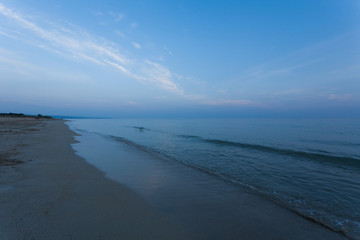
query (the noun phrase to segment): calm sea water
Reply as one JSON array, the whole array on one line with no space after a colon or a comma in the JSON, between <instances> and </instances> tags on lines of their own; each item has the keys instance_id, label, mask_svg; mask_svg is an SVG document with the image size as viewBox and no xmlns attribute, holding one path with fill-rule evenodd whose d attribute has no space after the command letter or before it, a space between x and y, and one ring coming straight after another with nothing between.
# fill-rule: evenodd
<instances>
[{"instance_id":1,"label":"calm sea water","mask_svg":"<svg viewBox=\"0 0 360 240\"><path fill-rule=\"evenodd\" d=\"M275 119L203 119L193 120L117 119L76 119L68 122L69 126L80 134L85 132L97 134L113 141L119 141L133 146L140 151L161 156L162 158L180 162L188 167L207 173L219 181L225 181L238 187L260 195L296 212L301 215L327 226L334 230L343 232L348 236L354 239L360 239L360 119L319 119L313 120Z\"/></svg>"}]
</instances>

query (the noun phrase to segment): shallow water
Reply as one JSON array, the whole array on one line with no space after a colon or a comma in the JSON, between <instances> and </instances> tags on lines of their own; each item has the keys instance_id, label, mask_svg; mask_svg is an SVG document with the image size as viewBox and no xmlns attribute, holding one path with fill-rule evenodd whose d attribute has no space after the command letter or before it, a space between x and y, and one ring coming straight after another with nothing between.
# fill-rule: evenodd
<instances>
[{"instance_id":1,"label":"shallow water","mask_svg":"<svg viewBox=\"0 0 360 240\"><path fill-rule=\"evenodd\" d=\"M108 149L112 143L114 147L102 154L115 154L120 144L130 146L139 154L151 155L164 161L182 162L184 167L203 172L211 176L203 185L215 185L219 182L227 181L233 183L230 192L240 188L258 194L298 213L312 219L337 231L341 231L354 239L358 239L360 235L360 120L322 119L313 120L265 119L252 120L248 119L172 120L138 119L81 119L68 122L71 128L83 135L81 142L91 139L99 139L92 144L103 144L102 149ZM160 191L163 185L169 183L169 177L160 173L154 174L150 171L160 171L153 164L126 162L121 173L114 166L117 162L94 160L99 162L105 172L113 178L124 176L120 181L127 181L135 187L141 187L140 191ZM132 168L145 177L141 178L128 176L132 171L125 168ZM82 152L79 145L76 150ZM175 175L172 184L176 184ZM116 159L110 156L106 159ZM123 149L123 153L129 150ZM160 160L157 164L163 164Z\"/></svg>"}]
</instances>

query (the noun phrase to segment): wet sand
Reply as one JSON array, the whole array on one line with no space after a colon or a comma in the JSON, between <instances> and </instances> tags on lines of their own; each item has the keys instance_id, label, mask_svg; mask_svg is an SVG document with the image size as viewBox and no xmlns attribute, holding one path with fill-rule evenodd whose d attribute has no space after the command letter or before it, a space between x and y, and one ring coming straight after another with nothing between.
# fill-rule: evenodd
<instances>
[{"instance_id":1,"label":"wet sand","mask_svg":"<svg viewBox=\"0 0 360 240\"><path fill-rule=\"evenodd\" d=\"M175 214L167 214L148 203L142 197L125 186L105 178L103 173L75 154L70 145L73 141L74 133L69 130L62 120L40 120L0 118L0 240L25 239L212 239L219 239L219 235L223 239L347 239L342 235L334 232L263 199L243 193L227 203L212 201L201 203L192 198L194 210L174 210ZM221 219L218 215L212 215L206 207L220 207L228 204ZM209 226L214 229L192 229L196 222L201 222L203 226ZM165 205L171 198L163 199ZM233 223L228 224L228 215Z\"/></svg>"},{"instance_id":2,"label":"wet sand","mask_svg":"<svg viewBox=\"0 0 360 240\"><path fill-rule=\"evenodd\" d=\"M172 224L167 217L157 212L137 195L125 187L105 178L103 173L85 162L85 160L75 155L70 145L73 141L73 134L61 120L46 120L12 119L0 118L0 155L1 159L0 174L0 240L63 239L187 239L186 233Z\"/></svg>"}]
</instances>

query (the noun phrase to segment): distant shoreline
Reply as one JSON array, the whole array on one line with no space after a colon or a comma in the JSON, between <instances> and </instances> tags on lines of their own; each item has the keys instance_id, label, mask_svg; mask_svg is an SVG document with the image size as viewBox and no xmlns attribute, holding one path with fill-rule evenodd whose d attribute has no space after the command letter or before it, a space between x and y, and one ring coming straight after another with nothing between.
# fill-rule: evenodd
<instances>
[{"instance_id":1,"label":"distant shoreline","mask_svg":"<svg viewBox=\"0 0 360 240\"><path fill-rule=\"evenodd\" d=\"M21 118L40 118L49 119L53 119L53 117L46 115L39 114L35 115L29 115L21 113L0 113L0 117L4 117Z\"/></svg>"}]
</instances>

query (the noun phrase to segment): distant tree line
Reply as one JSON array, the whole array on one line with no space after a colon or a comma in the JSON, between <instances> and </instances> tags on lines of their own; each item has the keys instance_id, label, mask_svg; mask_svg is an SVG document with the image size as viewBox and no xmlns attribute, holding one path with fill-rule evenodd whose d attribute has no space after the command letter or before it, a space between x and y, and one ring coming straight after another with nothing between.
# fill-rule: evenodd
<instances>
[{"instance_id":1,"label":"distant tree line","mask_svg":"<svg viewBox=\"0 0 360 240\"><path fill-rule=\"evenodd\" d=\"M26 115L22 113L0 113L0 117L5 117L22 118L37 118L41 119L39 118L46 119L52 119L52 117L50 116L40 114L34 115Z\"/></svg>"}]
</instances>

